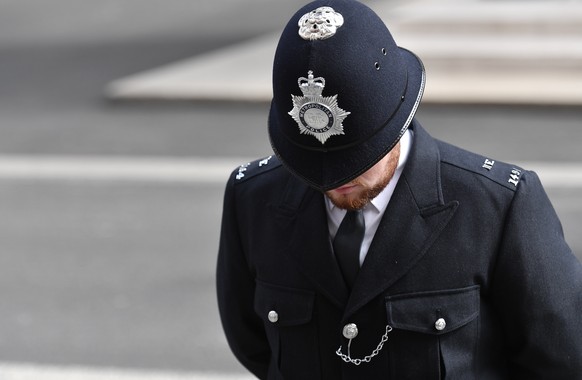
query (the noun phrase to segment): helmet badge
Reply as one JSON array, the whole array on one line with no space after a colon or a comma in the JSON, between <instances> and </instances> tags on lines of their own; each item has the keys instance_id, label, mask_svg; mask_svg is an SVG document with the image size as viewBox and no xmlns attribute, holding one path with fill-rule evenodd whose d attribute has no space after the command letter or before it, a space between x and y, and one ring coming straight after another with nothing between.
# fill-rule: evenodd
<instances>
[{"instance_id":1,"label":"helmet badge","mask_svg":"<svg viewBox=\"0 0 582 380\"><path fill-rule=\"evenodd\" d=\"M327 97L323 97L322 94L325 84L325 79L321 77L314 78L312 71L308 71L308 78L302 77L298 78L298 84L304 96L298 96L292 95L293 109L288 113L299 125L300 133L315 136L323 145L332 135L344 135L342 121L351 113L339 108L337 101L337 95Z\"/></svg>"},{"instance_id":2,"label":"helmet badge","mask_svg":"<svg viewBox=\"0 0 582 380\"><path fill-rule=\"evenodd\" d=\"M329 38L336 34L337 29L343 25L344 21L343 16L332 8L326 6L324 7L320 7L302 16L298 21L299 31L299 35L306 40L321 40Z\"/></svg>"}]
</instances>

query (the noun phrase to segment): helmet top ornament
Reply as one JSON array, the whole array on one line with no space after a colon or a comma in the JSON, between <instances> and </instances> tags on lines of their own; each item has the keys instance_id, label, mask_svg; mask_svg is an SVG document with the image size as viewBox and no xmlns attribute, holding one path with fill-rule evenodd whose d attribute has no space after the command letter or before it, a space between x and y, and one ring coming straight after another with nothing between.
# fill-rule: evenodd
<instances>
[{"instance_id":1,"label":"helmet top ornament","mask_svg":"<svg viewBox=\"0 0 582 380\"><path fill-rule=\"evenodd\" d=\"M320 7L305 14L300 18L298 23L299 29L299 35L306 40L323 40L331 37L336 34L337 29L343 25L344 21L343 16L339 13L335 11L332 7L324 6L325 7Z\"/></svg>"}]
</instances>

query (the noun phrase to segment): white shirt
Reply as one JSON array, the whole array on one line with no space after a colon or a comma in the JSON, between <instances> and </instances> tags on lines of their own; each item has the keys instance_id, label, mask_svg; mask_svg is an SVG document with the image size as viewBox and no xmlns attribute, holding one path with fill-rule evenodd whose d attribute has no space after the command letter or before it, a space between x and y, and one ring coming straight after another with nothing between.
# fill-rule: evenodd
<instances>
[{"instance_id":1,"label":"white shirt","mask_svg":"<svg viewBox=\"0 0 582 380\"><path fill-rule=\"evenodd\" d=\"M381 193L363 208L363 212L365 221L365 233L361 247L360 254L360 266L364 261L374 236L400 177L407 160L412 144L413 132L408 129L400 139L400 155L397 167L393 176L389 183ZM326 195L325 200L328 219L328 225L331 242L334 238L340 225L347 211L335 206Z\"/></svg>"}]
</instances>

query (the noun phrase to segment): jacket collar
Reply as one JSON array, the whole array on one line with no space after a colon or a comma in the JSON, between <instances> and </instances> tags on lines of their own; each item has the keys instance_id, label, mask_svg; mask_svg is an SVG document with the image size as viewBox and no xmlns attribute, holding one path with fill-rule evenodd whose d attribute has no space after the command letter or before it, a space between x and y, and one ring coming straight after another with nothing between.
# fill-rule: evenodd
<instances>
[{"instance_id":1,"label":"jacket collar","mask_svg":"<svg viewBox=\"0 0 582 380\"><path fill-rule=\"evenodd\" d=\"M455 201L445 204L442 193L440 170L440 156L436 141L415 121L414 126L414 143L406 166L372 242L366 258L356 280L343 317L348 318L352 313L389 288L413 268L421 259L441 233L454 214L458 203Z\"/></svg>"},{"instance_id":2,"label":"jacket collar","mask_svg":"<svg viewBox=\"0 0 582 380\"><path fill-rule=\"evenodd\" d=\"M443 230L456 210L457 202L444 203L441 187L439 150L436 142L418 123L414 122L414 140L408 161L376 233L351 294L344 283L339 267L333 253L329 239L323 195L295 178L291 177L278 209L278 219L282 232L284 251L294 258L303 274L311 280L323 294L339 307L345 309L344 318L348 317L371 300L394 284L416 265Z\"/></svg>"}]
</instances>

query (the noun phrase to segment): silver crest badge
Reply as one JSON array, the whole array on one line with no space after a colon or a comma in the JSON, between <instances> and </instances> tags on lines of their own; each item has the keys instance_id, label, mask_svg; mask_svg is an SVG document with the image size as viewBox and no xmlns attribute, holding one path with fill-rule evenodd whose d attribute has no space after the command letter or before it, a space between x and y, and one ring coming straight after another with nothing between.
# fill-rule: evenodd
<instances>
[{"instance_id":1,"label":"silver crest badge","mask_svg":"<svg viewBox=\"0 0 582 380\"><path fill-rule=\"evenodd\" d=\"M351 113L339 108L337 101L337 95L323 98L322 94L325 84L325 79L321 77L314 78L312 71L308 71L308 78L302 77L298 78L298 84L304 96L298 96L292 95L293 109L288 113L299 125L300 133L315 136L323 145L332 135L344 135L342 121Z\"/></svg>"},{"instance_id":2,"label":"silver crest badge","mask_svg":"<svg viewBox=\"0 0 582 380\"><path fill-rule=\"evenodd\" d=\"M337 29L343 25L344 21L343 16L330 7L320 7L302 16L298 22L299 30L299 35L306 40L321 40L329 38L336 34Z\"/></svg>"}]
</instances>

